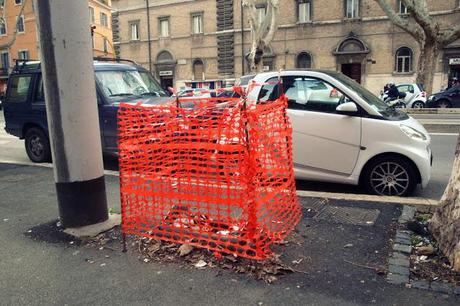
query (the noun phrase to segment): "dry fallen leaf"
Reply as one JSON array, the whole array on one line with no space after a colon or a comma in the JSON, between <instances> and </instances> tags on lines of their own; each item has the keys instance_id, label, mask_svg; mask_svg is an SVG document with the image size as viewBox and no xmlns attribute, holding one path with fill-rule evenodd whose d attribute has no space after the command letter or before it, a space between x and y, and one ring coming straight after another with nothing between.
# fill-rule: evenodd
<instances>
[{"instance_id":1,"label":"dry fallen leaf","mask_svg":"<svg viewBox=\"0 0 460 306\"><path fill-rule=\"evenodd\" d=\"M300 264L303 260L305 258L301 258L297 260L293 260L292 263L298 265L296 264Z\"/></svg>"},{"instance_id":2,"label":"dry fallen leaf","mask_svg":"<svg viewBox=\"0 0 460 306\"><path fill-rule=\"evenodd\" d=\"M154 253L160 250L160 244L158 243L156 243L148 247L148 249L147 249L149 253Z\"/></svg>"},{"instance_id":3,"label":"dry fallen leaf","mask_svg":"<svg viewBox=\"0 0 460 306\"><path fill-rule=\"evenodd\" d=\"M278 278L272 275L271 275L266 278L266 282L270 284L276 281L277 279Z\"/></svg>"},{"instance_id":4,"label":"dry fallen leaf","mask_svg":"<svg viewBox=\"0 0 460 306\"><path fill-rule=\"evenodd\" d=\"M180 256L182 257L187 255L191 253L193 251L194 247L188 244L184 244L180 246L178 250Z\"/></svg>"},{"instance_id":5,"label":"dry fallen leaf","mask_svg":"<svg viewBox=\"0 0 460 306\"><path fill-rule=\"evenodd\" d=\"M207 263L203 260L199 260L194 266L197 268L202 269L207 266Z\"/></svg>"}]
</instances>

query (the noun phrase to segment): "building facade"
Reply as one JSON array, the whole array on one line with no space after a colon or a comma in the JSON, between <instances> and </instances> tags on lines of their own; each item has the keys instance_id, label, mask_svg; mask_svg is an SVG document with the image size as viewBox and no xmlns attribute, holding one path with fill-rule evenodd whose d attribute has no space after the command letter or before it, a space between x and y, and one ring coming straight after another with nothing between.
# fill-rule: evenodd
<instances>
[{"instance_id":1,"label":"building facade","mask_svg":"<svg viewBox=\"0 0 460 306\"><path fill-rule=\"evenodd\" d=\"M237 77L248 73L247 57L251 41L247 12L241 9L241 0L113 0L115 48L121 57L135 60L152 71L164 86L174 85L179 88L188 87L217 87L232 84ZM420 52L418 45L412 37L391 23L374 0L282 0L278 20L279 28L269 50L265 50L264 69L271 70L301 68L314 68L340 71L350 76L377 94L386 82L391 81L398 83L413 82ZM434 84L435 91L446 86L449 78L460 75L460 41L456 41L442 51L437 62ZM439 20L445 29L460 22L460 0L428 1L430 11L434 19ZM393 0L394 9L406 16L407 11L399 0ZM262 0L258 6L258 14L263 16L265 10Z\"/></svg>"},{"instance_id":2,"label":"building facade","mask_svg":"<svg viewBox=\"0 0 460 306\"><path fill-rule=\"evenodd\" d=\"M92 39L93 44L94 56L114 57L114 52L112 31L111 0L88 0L90 18L91 26L95 27L93 32Z\"/></svg>"},{"instance_id":3,"label":"building facade","mask_svg":"<svg viewBox=\"0 0 460 306\"><path fill-rule=\"evenodd\" d=\"M39 43L34 4L34 0L0 0L0 92L4 92L7 80L15 59L34 59L36 60L40 58L39 47ZM94 56L104 56L113 57L114 51L111 24L111 0L88 0L91 26L95 26L93 36ZM17 32L15 35L15 27L17 23Z\"/></svg>"}]
</instances>

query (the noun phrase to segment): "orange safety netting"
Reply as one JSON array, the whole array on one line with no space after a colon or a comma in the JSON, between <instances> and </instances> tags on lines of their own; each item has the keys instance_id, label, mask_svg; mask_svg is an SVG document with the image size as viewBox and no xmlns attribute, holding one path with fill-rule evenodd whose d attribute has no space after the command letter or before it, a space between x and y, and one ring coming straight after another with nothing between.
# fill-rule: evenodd
<instances>
[{"instance_id":1,"label":"orange safety netting","mask_svg":"<svg viewBox=\"0 0 460 306\"><path fill-rule=\"evenodd\" d=\"M123 233L143 236L201 247L220 253L227 253L254 259L264 259L270 252L270 245L283 239L295 226L300 218L300 208L296 195L292 155L292 130L285 112L287 101L284 96L277 101L247 107L242 100L229 98L187 99L163 106L145 106L121 104L119 112L119 159Z\"/></svg>"}]
</instances>

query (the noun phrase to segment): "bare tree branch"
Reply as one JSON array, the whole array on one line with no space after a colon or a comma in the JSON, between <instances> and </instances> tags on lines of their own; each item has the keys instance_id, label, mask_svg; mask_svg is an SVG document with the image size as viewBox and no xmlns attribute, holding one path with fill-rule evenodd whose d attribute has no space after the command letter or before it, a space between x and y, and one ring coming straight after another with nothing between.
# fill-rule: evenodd
<instances>
[{"instance_id":1,"label":"bare tree branch","mask_svg":"<svg viewBox=\"0 0 460 306\"><path fill-rule=\"evenodd\" d=\"M445 46L455 41L460 38L460 23L459 25L444 31L440 34L439 41L441 45Z\"/></svg>"},{"instance_id":2,"label":"bare tree branch","mask_svg":"<svg viewBox=\"0 0 460 306\"><path fill-rule=\"evenodd\" d=\"M0 45L0 49L3 49L11 47L15 42L17 37L18 29L18 24L17 20L16 20L12 37L11 38L7 43L1 44ZM17 17L23 15L24 10L27 3L27 0L23 0L21 8ZM5 6L7 5L5 2L4 7L4 13L5 11ZM5 21L6 23L6 21L5 17L3 17Z\"/></svg>"},{"instance_id":3,"label":"bare tree branch","mask_svg":"<svg viewBox=\"0 0 460 306\"><path fill-rule=\"evenodd\" d=\"M380 6L394 24L410 34L418 41L423 41L426 37L424 32L422 28L418 24L410 23L408 19L403 17L395 11L391 4L390 4L388 0L375 0Z\"/></svg>"},{"instance_id":4,"label":"bare tree branch","mask_svg":"<svg viewBox=\"0 0 460 306\"><path fill-rule=\"evenodd\" d=\"M270 17L269 22L270 20L269 30L266 36L263 40L263 41L265 45L269 45L270 43L273 39L277 29L277 18L279 7L279 1L277 0L272 0L269 7L271 8Z\"/></svg>"},{"instance_id":5,"label":"bare tree branch","mask_svg":"<svg viewBox=\"0 0 460 306\"><path fill-rule=\"evenodd\" d=\"M429 13L426 0L401 0L406 7L410 14L414 19L419 26L424 30L425 34L429 36L434 39L437 35L439 31L439 24L433 20Z\"/></svg>"},{"instance_id":6,"label":"bare tree branch","mask_svg":"<svg viewBox=\"0 0 460 306\"><path fill-rule=\"evenodd\" d=\"M261 68L260 63L261 63L264 51L273 39L277 29L277 17L279 5L279 0L265 0L266 10L264 18L261 21L258 14L255 0L243 0L243 6L248 12L249 19L251 30L252 40L251 49L249 57L252 72Z\"/></svg>"}]
</instances>

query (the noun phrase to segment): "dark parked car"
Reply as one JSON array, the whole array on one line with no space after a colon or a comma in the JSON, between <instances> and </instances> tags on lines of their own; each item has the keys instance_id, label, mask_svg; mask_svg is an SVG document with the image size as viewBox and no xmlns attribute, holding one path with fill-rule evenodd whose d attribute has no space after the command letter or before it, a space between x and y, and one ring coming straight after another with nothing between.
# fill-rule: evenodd
<instances>
[{"instance_id":1,"label":"dark parked car","mask_svg":"<svg viewBox=\"0 0 460 306\"><path fill-rule=\"evenodd\" d=\"M427 101L426 107L431 108L460 108L460 86L456 86L430 96Z\"/></svg>"},{"instance_id":2,"label":"dark parked car","mask_svg":"<svg viewBox=\"0 0 460 306\"><path fill-rule=\"evenodd\" d=\"M105 153L115 153L117 149L117 111L120 103L136 103L140 101L144 104L161 104L171 100L168 95L148 71L131 61L99 59L94 61L97 99L101 134L102 148ZM34 162L48 162L51 158L49 137L40 62L36 61L18 61L9 77L7 91L3 102L5 122L5 130L10 134L25 140L25 148L28 156Z\"/></svg>"},{"instance_id":3,"label":"dark parked car","mask_svg":"<svg viewBox=\"0 0 460 306\"><path fill-rule=\"evenodd\" d=\"M6 96L2 93L1 95L0 93L0 109L1 111L3 107L2 104L5 97Z\"/></svg>"}]
</instances>

